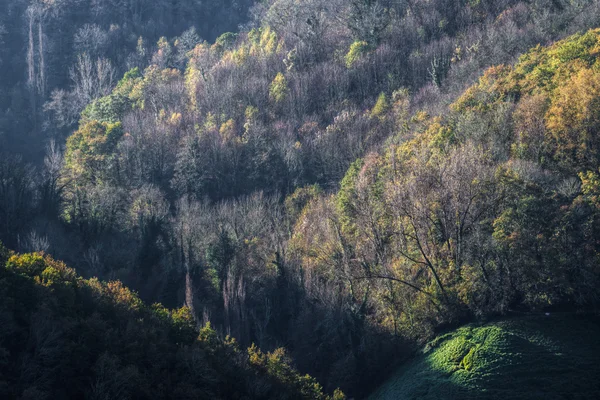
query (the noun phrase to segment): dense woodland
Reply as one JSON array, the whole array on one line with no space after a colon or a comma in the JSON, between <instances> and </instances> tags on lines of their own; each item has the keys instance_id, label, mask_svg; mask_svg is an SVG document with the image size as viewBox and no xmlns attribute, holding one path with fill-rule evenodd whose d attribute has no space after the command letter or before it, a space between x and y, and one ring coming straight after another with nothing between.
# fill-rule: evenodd
<instances>
[{"instance_id":1,"label":"dense woodland","mask_svg":"<svg viewBox=\"0 0 600 400\"><path fill-rule=\"evenodd\" d=\"M3 301L0 305L0 338L0 395L5 399L17 398L34 400L87 398L92 399L237 399L258 398L340 400L345 397L338 389L332 397L324 395L320 385L311 377L301 375L291 367L285 350L281 348L266 354L253 345L244 353L232 337L221 339L208 323L199 330L188 307L170 311L158 303L148 306L118 280L103 284L96 278L84 280L62 263L40 254L15 254L2 247L0 251L0 291Z\"/></svg>"},{"instance_id":2,"label":"dense woodland","mask_svg":"<svg viewBox=\"0 0 600 400\"><path fill-rule=\"evenodd\" d=\"M516 311L566 310L597 312L600 292L600 29L600 3L593 0L308 0L222 1L79 0L3 0L0 13L0 241L22 255L3 250L0 294L12 300L0 316L11 322L0 334L0 390L17 399L85 395L94 398L145 398L159 392L164 397L295 398L323 396L317 380L331 396L363 398L419 345L441 328ZM81 361L96 383L79 382L58 396L54 366L75 361L53 355L42 361L44 346L69 349L65 358L86 352ZM150 372L141 356L154 346L158 365ZM76 332L85 329L105 332L101 339ZM135 387L118 386L131 374ZM5 369L17 359L23 370ZM100 344L76 343L75 335ZM44 335L56 326L57 339ZM190 332L203 326L199 340ZM315 378L300 378L294 368ZM63 260L73 271L44 254ZM27 345L15 339L27 335Z\"/></svg>"}]
</instances>

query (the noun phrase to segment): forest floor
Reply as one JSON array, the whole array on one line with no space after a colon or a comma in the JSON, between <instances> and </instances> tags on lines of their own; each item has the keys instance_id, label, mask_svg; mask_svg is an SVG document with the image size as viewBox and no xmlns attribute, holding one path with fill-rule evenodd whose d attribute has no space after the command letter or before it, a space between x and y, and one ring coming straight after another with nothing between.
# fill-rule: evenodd
<instances>
[{"instance_id":1,"label":"forest floor","mask_svg":"<svg viewBox=\"0 0 600 400\"><path fill-rule=\"evenodd\" d=\"M369 399L373 400L426 399L600 399L600 320L593 317L570 314L551 313L542 315L513 317L481 324L471 324L439 336L428 344L414 359L398 369Z\"/></svg>"}]
</instances>

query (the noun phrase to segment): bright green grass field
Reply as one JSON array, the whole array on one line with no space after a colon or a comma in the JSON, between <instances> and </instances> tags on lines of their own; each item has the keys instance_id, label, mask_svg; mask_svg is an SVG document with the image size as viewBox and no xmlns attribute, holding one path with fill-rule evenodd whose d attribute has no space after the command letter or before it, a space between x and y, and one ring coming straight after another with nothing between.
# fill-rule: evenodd
<instances>
[{"instance_id":1,"label":"bright green grass field","mask_svg":"<svg viewBox=\"0 0 600 400\"><path fill-rule=\"evenodd\" d=\"M393 374L391 378L371 396L370 400L426 399L600 399L600 322L594 319L572 315L551 314L550 316L535 316L505 319L481 325L472 324L438 337L427 345L421 354Z\"/></svg>"}]
</instances>

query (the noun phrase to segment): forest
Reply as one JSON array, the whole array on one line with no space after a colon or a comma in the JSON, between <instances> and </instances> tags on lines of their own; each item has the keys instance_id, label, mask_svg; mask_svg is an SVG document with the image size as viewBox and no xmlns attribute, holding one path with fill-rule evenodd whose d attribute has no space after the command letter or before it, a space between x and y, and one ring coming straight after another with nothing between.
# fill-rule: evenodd
<instances>
[{"instance_id":1,"label":"forest","mask_svg":"<svg viewBox=\"0 0 600 400\"><path fill-rule=\"evenodd\" d=\"M519 314L574 313L597 321L600 297L600 2L589 0L0 0L0 398L15 399L346 399L367 398L426 343L447 330L466 324Z\"/></svg>"}]
</instances>

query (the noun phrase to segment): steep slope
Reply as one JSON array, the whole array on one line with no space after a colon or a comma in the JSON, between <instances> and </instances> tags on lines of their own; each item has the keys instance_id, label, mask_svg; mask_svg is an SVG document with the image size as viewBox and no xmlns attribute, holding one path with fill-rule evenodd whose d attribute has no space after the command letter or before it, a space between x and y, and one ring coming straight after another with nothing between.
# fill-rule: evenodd
<instances>
[{"instance_id":1,"label":"steep slope","mask_svg":"<svg viewBox=\"0 0 600 400\"><path fill-rule=\"evenodd\" d=\"M103 283L96 279L84 280L62 263L38 253L20 255L7 252L0 243L0 398L5 399L193 399L268 399L326 399L316 381L308 376L300 376L288 363L288 358L281 348L265 355L254 345L247 352L241 351L233 338L221 340L209 324L198 331L191 311L186 307L171 311L158 304L147 306L131 291L117 281ZM343 395L338 391L335 398L342 399Z\"/></svg>"},{"instance_id":2,"label":"steep slope","mask_svg":"<svg viewBox=\"0 0 600 400\"><path fill-rule=\"evenodd\" d=\"M414 360L401 368L369 398L373 400L404 399L539 399L591 399L600 397L600 383L597 378L600 374L600 344L597 339L600 332L599 321L578 316L557 314L507 319L480 325L472 324L441 336L430 342Z\"/></svg>"},{"instance_id":3,"label":"steep slope","mask_svg":"<svg viewBox=\"0 0 600 400\"><path fill-rule=\"evenodd\" d=\"M163 31L158 19L150 18L155 36L136 33L123 42L107 41L120 58L100 53L81 58L69 47L73 60L59 69L66 80L70 67L83 72L110 59L120 72L132 68L117 85L84 73L85 81L61 84L49 81L43 98L30 83L28 91L38 103L18 108L18 97L8 102L32 121L47 97L46 114L38 120L46 137L58 139L58 146L50 146L44 174L37 174L17 159L0 157L0 239L23 252L46 250L65 260L82 275L121 280L149 303L159 301L171 308L187 303L201 320L209 319L217 331L230 333L244 348L255 342L270 350L284 343L300 369L316 377L330 392L339 385L353 397L362 398L381 382L392 363L403 360L414 340L428 340L440 324L504 313L511 309L542 309L559 304L596 310L600 283L600 180L596 172L600 162L599 121L598 32L575 36L549 49L541 47L527 54L518 66L493 68L450 111L445 108L487 65L512 65L518 55L539 43L545 45L574 32L597 26L600 3L594 0L409 1L375 0L269 0L261 3L250 26L206 44L179 20L175 32ZM23 39L35 36L30 49L50 49L51 43L33 32L51 32L49 23L30 17L33 30L21 29ZM21 134L23 130L8 130L5 139L23 138L22 147L42 141ZM81 82L94 82L99 90L81 92ZM26 62L17 65L48 66L49 59ZM62 158L61 139L72 132ZM256 354L255 361L265 365L268 356ZM248 374L232 380L244 387ZM32 77L49 76L40 67ZM89 32L109 27L99 22ZM47 3L86 3L80 0Z\"/></svg>"}]
</instances>

